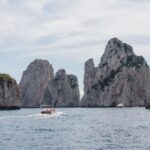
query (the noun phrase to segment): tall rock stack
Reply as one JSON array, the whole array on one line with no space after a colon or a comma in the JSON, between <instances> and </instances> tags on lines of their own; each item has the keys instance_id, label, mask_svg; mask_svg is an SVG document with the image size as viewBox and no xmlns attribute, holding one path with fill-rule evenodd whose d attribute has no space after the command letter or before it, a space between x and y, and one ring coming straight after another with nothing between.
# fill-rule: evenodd
<instances>
[{"instance_id":1,"label":"tall rock stack","mask_svg":"<svg viewBox=\"0 0 150 150\"><path fill-rule=\"evenodd\" d=\"M20 94L20 90L18 85L16 81L7 74L0 74L0 109L20 109L21 105Z\"/></svg>"},{"instance_id":2,"label":"tall rock stack","mask_svg":"<svg viewBox=\"0 0 150 150\"><path fill-rule=\"evenodd\" d=\"M139 106L145 106L145 102L150 98L150 94L149 90L150 88L150 84L149 67L143 57L135 55L131 46L123 42L116 38L110 39L106 46L105 51L101 59L100 64L96 67L94 66L93 59L89 59L85 64L84 86L84 95L81 101L81 106L86 107L115 107L119 104L123 104L123 105L128 107Z\"/></svg>"},{"instance_id":3,"label":"tall rock stack","mask_svg":"<svg viewBox=\"0 0 150 150\"><path fill-rule=\"evenodd\" d=\"M93 77L94 78L97 71L97 69L94 65L93 59L89 59L85 64L85 67L84 72L85 70L84 77L84 91L86 94L93 81Z\"/></svg>"},{"instance_id":4,"label":"tall rock stack","mask_svg":"<svg viewBox=\"0 0 150 150\"><path fill-rule=\"evenodd\" d=\"M147 90L147 95L148 99L147 97L145 107L147 109L150 109L150 95L149 97L150 93L150 85L149 87L150 79L150 70L149 73L149 78L147 80L147 86L146 84L147 88L146 86Z\"/></svg>"},{"instance_id":5,"label":"tall rock stack","mask_svg":"<svg viewBox=\"0 0 150 150\"><path fill-rule=\"evenodd\" d=\"M22 106L25 107L40 107L40 105L51 105L57 107L73 107L78 106L80 97L79 91L78 80L76 76L72 75L67 75L64 69L59 70L54 77L54 73L53 68L49 63L49 62L45 60L41 60L37 59L38 60L34 60L28 67L27 70L23 72L23 75L20 84L21 92Z\"/></svg>"},{"instance_id":6,"label":"tall rock stack","mask_svg":"<svg viewBox=\"0 0 150 150\"><path fill-rule=\"evenodd\" d=\"M44 103L43 100L43 95L47 86L48 86L49 81L54 77L54 73L52 65L46 60L36 59L26 68L28 69L24 71L20 82L21 93L22 105L24 107L40 107L41 104Z\"/></svg>"},{"instance_id":7,"label":"tall rock stack","mask_svg":"<svg viewBox=\"0 0 150 150\"><path fill-rule=\"evenodd\" d=\"M44 101L49 102L49 104L50 104L55 107L77 107L79 104L80 95L79 92L78 80L76 76L72 75L67 75L64 69L61 69L60 71L59 69L55 76L53 80L49 82L49 86L48 86L44 96Z\"/></svg>"}]
</instances>

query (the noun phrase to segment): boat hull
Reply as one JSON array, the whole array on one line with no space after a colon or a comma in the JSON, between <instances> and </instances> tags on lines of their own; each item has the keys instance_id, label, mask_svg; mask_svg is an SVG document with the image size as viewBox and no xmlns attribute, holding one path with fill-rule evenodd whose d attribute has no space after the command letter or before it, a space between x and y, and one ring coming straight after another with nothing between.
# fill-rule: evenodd
<instances>
[{"instance_id":1,"label":"boat hull","mask_svg":"<svg viewBox=\"0 0 150 150\"><path fill-rule=\"evenodd\" d=\"M125 106L121 103L116 106L119 108L123 108Z\"/></svg>"},{"instance_id":2,"label":"boat hull","mask_svg":"<svg viewBox=\"0 0 150 150\"><path fill-rule=\"evenodd\" d=\"M52 112L50 111L42 111L41 114L52 114Z\"/></svg>"}]
</instances>

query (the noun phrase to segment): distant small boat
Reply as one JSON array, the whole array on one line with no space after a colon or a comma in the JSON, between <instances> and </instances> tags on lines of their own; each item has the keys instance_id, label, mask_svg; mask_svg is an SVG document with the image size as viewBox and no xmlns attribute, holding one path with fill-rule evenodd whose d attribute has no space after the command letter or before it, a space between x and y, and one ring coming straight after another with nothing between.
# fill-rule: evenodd
<instances>
[{"instance_id":1,"label":"distant small boat","mask_svg":"<svg viewBox=\"0 0 150 150\"><path fill-rule=\"evenodd\" d=\"M45 110L40 112L42 113L40 114L49 114L49 115L54 113L54 111L52 110Z\"/></svg>"},{"instance_id":2,"label":"distant small boat","mask_svg":"<svg viewBox=\"0 0 150 150\"><path fill-rule=\"evenodd\" d=\"M124 107L123 103L121 103L116 106L120 108Z\"/></svg>"},{"instance_id":3,"label":"distant small boat","mask_svg":"<svg viewBox=\"0 0 150 150\"><path fill-rule=\"evenodd\" d=\"M41 114L47 114L51 115L51 114L55 113L55 109L50 106L52 105L43 105L40 107L46 109L42 111L41 110Z\"/></svg>"}]
</instances>

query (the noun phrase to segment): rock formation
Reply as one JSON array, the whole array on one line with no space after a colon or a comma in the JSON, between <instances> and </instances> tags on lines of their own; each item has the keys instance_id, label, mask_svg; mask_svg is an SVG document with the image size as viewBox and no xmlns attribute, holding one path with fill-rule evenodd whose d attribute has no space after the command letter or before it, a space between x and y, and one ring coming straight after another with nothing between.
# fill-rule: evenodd
<instances>
[{"instance_id":1,"label":"rock formation","mask_svg":"<svg viewBox=\"0 0 150 150\"><path fill-rule=\"evenodd\" d=\"M146 103L145 107L146 109L150 109L150 96L147 97L149 98L146 99ZM147 94L148 92L147 96L148 95L150 94L150 87L148 85L147 87ZM149 80L148 78L147 83L150 83L150 79ZM149 72L149 76L150 78L150 74Z\"/></svg>"},{"instance_id":2,"label":"rock formation","mask_svg":"<svg viewBox=\"0 0 150 150\"><path fill-rule=\"evenodd\" d=\"M125 43L116 38L110 39L106 46L105 51L102 57L101 56L101 61L97 68L94 66L93 59L89 59L85 64L84 85L84 95L81 101L81 106L88 107L115 107L119 104L123 104L123 105L128 107L137 106L145 106L145 102L150 98L150 94L149 90L150 88L150 84L149 67L143 57L135 55L131 46Z\"/></svg>"},{"instance_id":3,"label":"rock formation","mask_svg":"<svg viewBox=\"0 0 150 150\"><path fill-rule=\"evenodd\" d=\"M43 99L43 95L47 86L48 86L49 81L54 77L54 73L52 65L46 60L35 59L32 63L31 63L23 73L22 78L19 85L20 85L21 91L22 106L25 107L40 107L41 104Z\"/></svg>"},{"instance_id":4,"label":"rock formation","mask_svg":"<svg viewBox=\"0 0 150 150\"><path fill-rule=\"evenodd\" d=\"M4 74L0 74L0 109L20 109L21 103L20 96L20 92L19 87L16 81L9 76L10 75Z\"/></svg>"},{"instance_id":5,"label":"rock formation","mask_svg":"<svg viewBox=\"0 0 150 150\"><path fill-rule=\"evenodd\" d=\"M38 60L33 61L28 67L26 71L23 72L23 75L20 83L21 93L21 98L23 102L22 105L24 107L40 107L40 105L52 105L56 107L73 107L78 106L79 102L80 95L79 94L79 89L77 77L73 75L67 75L64 69L58 71L54 78L54 73L52 65L50 65L48 61L44 60L40 60L36 59Z\"/></svg>"},{"instance_id":6,"label":"rock formation","mask_svg":"<svg viewBox=\"0 0 150 150\"><path fill-rule=\"evenodd\" d=\"M50 104L55 107L77 107L79 104L80 95L79 92L78 80L76 76L72 75L67 75L64 69L61 69L60 71L59 69L55 76L53 80L49 82L49 85L46 90L44 96L44 101Z\"/></svg>"}]
</instances>

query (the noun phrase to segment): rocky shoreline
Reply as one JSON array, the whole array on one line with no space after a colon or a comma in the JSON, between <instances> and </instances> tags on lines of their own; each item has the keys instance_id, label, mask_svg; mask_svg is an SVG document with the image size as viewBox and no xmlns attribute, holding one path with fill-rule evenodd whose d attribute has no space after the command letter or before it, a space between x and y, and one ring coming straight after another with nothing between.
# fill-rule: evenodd
<instances>
[{"instance_id":1,"label":"rocky shoreline","mask_svg":"<svg viewBox=\"0 0 150 150\"><path fill-rule=\"evenodd\" d=\"M16 106L0 106L0 110L20 110L21 108L22 107Z\"/></svg>"}]
</instances>

